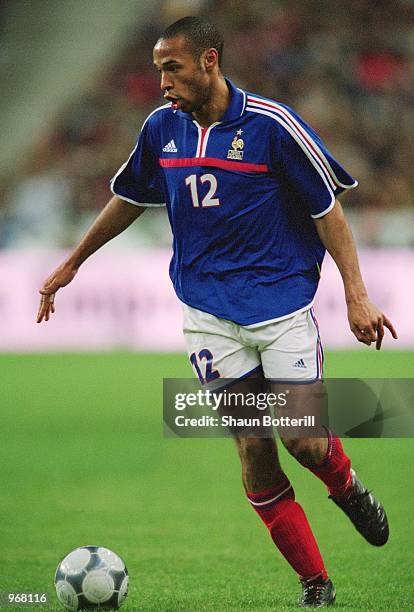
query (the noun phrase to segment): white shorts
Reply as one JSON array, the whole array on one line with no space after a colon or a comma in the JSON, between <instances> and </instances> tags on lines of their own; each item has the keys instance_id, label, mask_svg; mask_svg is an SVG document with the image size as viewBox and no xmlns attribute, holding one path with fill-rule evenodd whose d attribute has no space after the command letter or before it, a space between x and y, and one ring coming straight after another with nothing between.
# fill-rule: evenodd
<instances>
[{"instance_id":1,"label":"white shorts","mask_svg":"<svg viewBox=\"0 0 414 612\"><path fill-rule=\"evenodd\" d=\"M190 361L196 374L204 385L220 378L245 378L258 369L262 369L265 378L270 381L310 382L323 378L323 351L317 322L312 307L281 321L266 323L252 327L242 326L183 304L184 318L183 329Z\"/></svg>"}]
</instances>

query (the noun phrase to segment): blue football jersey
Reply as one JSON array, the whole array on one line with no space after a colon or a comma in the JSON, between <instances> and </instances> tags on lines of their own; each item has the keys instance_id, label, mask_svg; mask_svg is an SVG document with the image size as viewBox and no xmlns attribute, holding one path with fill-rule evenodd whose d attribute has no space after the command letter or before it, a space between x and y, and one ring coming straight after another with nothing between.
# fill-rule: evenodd
<instances>
[{"instance_id":1,"label":"blue football jersey","mask_svg":"<svg viewBox=\"0 0 414 612\"><path fill-rule=\"evenodd\" d=\"M144 123L135 149L110 182L113 193L129 202L143 206L166 205L173 234L173 254L170 266L170 275L178 298L190 306L242 325L253 325L265 321L281 319L311 306L319 281L319 272L325 251L312 220L328 213L334 205L336 195L358 184L332 156L313 129L287 106L241 90L227 80L231 95L230 105L221 120L204 129L191 116L166 104L152 112Z\"/></svg>"}]
</instances>

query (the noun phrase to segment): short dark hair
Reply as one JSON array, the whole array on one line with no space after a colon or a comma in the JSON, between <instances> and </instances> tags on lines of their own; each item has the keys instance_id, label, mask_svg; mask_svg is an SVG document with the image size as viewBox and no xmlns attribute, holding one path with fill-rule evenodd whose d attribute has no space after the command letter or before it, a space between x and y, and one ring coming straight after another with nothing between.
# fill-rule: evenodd
<instances>
[{"instance_id":1,"label":"short dark hair","mask_svg":"<svg viewBox=\"0 0 414 612\"><path fill-rule=\"evenodd\" d=\"M221 66L223 51L224 41L222 36L215 25L205 18L197 16L189 16L181 19L168 26L159 39L167 39L176 37L182 35L191 49L195 57L198 59L206 49L215 48L218 53L218 64Z\"/></svg>"}]
</instances>

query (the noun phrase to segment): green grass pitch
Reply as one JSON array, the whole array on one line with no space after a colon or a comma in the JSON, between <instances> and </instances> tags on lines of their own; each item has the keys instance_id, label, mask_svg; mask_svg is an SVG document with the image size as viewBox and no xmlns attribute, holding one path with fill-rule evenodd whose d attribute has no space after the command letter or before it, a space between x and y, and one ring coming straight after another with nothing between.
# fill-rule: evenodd
<instances>
[{"instance_id":1,"label":"green grass pitch","mask_svg":"<svg viewBox=\"0 0 414 612\"><path fill-rule=\"evenodd\" d=\"M55 566L64 555L77 546L98 543L116 550L125 560L130 573L130 592L123 611L294 610L299 590L296 577L274 547L264 526L249 506L241 489L238 459L230 439L164 439L162 431L162 377L191 377L185 356L115 353L99 355L0 355L1 380L0 391L1 418L0 451L1 479L0 512L1 553L0 592L49 592L53 605L31 609L58 610L52 585ZM391 539L382 550L367 545L330 501L322 484L281 450L281 458L314 529L331 576L338 590L336 607L341 610L386 610L413 609L413 529L412 525L414 445L411 439L345 440L345 446L362 478L383 500L390 519ZM329 354L327 375L341 377L413 377L414 354L371 350Z\"/></svg>"}]
</instances>

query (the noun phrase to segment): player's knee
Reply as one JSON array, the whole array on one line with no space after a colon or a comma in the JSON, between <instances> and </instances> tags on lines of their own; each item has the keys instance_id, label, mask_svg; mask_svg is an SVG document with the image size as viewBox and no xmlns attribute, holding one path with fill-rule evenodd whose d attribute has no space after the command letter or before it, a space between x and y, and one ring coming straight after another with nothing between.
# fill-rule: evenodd
<instances>
[{"instance_id":1,"label":"player's knee","mask_svg":"<svg viewBox=\"0 0 414 612\"><path fill-rule=\"evenodd\" d=\"M237 443L239 455L242 462L242 464L252 465L263 461L264 458L272 454L273 442L270 445L269 440L257 438L247 438L240 438Z\"/></svg>"},{"instance_id":2,"label":"player's knee","mask_svg":"<svg viewBox=\"0 0 414 612\"><path fill-rule=\"evenodd\" d=\"M282 441L285 447L291 455L295 457L300 463L306 466L310 466L319 462L320 454L317 439L307 438L282 438Z\"/></svg>"}]
</instances>

